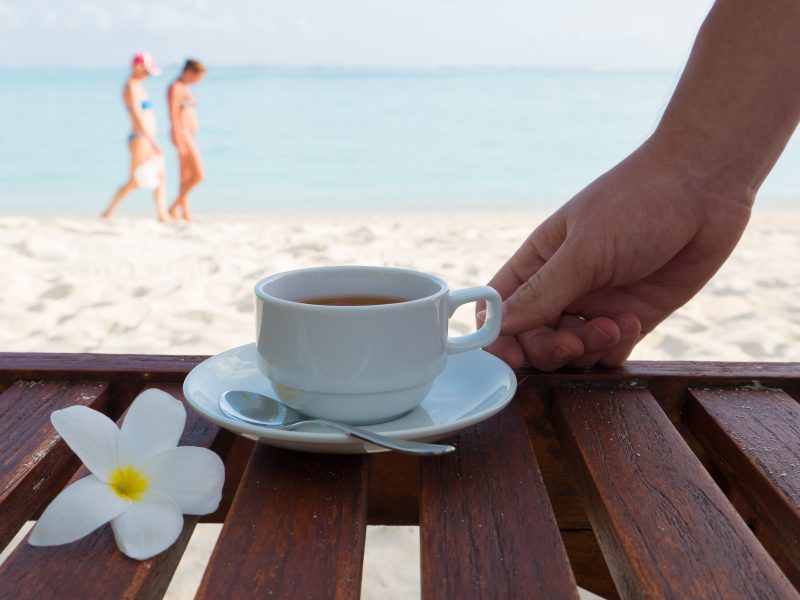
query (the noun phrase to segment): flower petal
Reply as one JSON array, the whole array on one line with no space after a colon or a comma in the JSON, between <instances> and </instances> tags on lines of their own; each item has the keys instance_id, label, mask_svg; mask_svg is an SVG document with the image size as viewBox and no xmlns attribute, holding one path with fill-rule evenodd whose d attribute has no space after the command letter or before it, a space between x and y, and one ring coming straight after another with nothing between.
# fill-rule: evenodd
<instances>
[{"instance_id":1,"label":"flower petal","mask_svg":"<svg viewBox=\"0 0 800 600\"><path fill-rule=\"evenodd\" d=\"M102 525L124 513L131 502L118 496L107 483L101 481L92 474L79 480L62 491L51 503L42 514L34 528L29 539L30 544L38 546L46 546L64 544L77 540L87 535Z\"/></svg>"},{"instance_id":2,"label":"flower petal","mask_svg":"<svg viewBox=\"0 0 800 600\"><path fill-rule=\"evenodd\" d=\"M118 464L122 466L132 465L139 466L145 464L148 460L166 450L176 447L184 428L186 416L186 412L182 403L163 391L156 389L147 389L134 400L125 417L121 429Z\"/></svg>"},{"instance_id":3,"label":"flower petal","mask_svg":"<svg viewBox=\"0 0 800 600\"><path fill-rule=\"evenodd\" d=\"M117 466L117 450L120 437L120 431L112 420L103 414L85 406L77 405L54 411L51 415L51 421L55 429L91 472L102 481L107 482L111 471Z\"/></svg>"},{"instance_id":4,"label":"flower petal","mask_svg":"<svg viewBox=\"0 0 800 600\"><path fill-rule=\"evenodd\" d=\"M224 464L217 454L208 449L190 446L181 446L166 451L150 460L143 468L148 477L151 489L167 496L177 503L183 514L204 515L215 511L220 503L225 474Z\"/></svg>"},{"instance_id":5,"label":"flower petal","mask_svg":"<svg viewBox=\"0 0 800 600\"><path fill-rule=\"evenodd\" d=\"M159 493L150 492L141 501L133 502L127 510L112 521L112 527L117 544L120 550L129 557L140 560L149 558L163 551L175 542L180 534L183 526L183 517L177 504L169 498Z\"/></svg>"}]
</instances>

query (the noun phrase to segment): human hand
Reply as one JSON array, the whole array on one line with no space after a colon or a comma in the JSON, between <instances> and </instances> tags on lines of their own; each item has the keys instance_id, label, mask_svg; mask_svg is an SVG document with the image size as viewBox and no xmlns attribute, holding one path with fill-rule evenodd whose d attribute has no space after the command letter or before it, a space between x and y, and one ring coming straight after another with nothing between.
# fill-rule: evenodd
<instances>
[{"instance_id":1,"label":"human hand","mask_svg":"<svg viewBox=\"0 0 800 600\"><path fill-rule=\"evenodd\" d=\"M628 158L588 186L541 224L489 282L504 298L502 336L487 349L516 368L527 362L541 370L554 370L565 365L583 367L592 365L615 366L623 363L637 342L702 288L732 252L749 219L752 195L744 192L739 197L721 196L696 181L666 153L648 142Z\"/></svg>"}]
</instances>

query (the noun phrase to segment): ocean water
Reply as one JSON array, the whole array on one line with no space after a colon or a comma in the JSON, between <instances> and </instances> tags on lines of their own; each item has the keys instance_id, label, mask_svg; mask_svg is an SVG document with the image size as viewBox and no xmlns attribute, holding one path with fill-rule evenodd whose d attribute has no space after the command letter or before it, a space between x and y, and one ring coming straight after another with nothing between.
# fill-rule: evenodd
<instances>
[{"instance_id":1,"label":"ocean water","mask_svg":"<svg viewBox=\"0 0 800 600\"><path fill-rule=\"evenodd\" d=\"M196 212L226 211L235 212L297 208L378 209L516 206L552 206L562 203L636 147L653 130L676 83L678 73L463 69L435 70L212 68L203 82L195 87L201 127L198 139L206 167L206 179L191 197ZM0 213L99 214L128 174L126 138L130 125L120 99L126 70L0 69ZM762 190L760 205L797 207L800 184L800 141L794 138ZM175 152L168 142L166 89L177 68L146 82L160 124L159 139L167 151L169 201L173 200L178 184ZM138 190L121 205L119 214L152 213L151 194Z\"/></svg>"}]
</instances>

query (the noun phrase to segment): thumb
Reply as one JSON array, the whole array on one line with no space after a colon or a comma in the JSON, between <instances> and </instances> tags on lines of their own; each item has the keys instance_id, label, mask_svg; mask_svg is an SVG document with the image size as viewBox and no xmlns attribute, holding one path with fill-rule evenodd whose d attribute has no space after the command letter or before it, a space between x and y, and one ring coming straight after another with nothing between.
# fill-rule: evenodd
<instances>
[{"instance_id":1,"label":"thumb","mask_svg":"<svg viewBox=\"0 0 800 600\"><path fill-rule=\"evenodd\" d=\"M501 335L515 335L543 326L554 327L567 307L581 295L591 288L591 273L586 267L586 261L579 253L574 244L565 243L534 273L507 298L503 305Z\"/></svg>"}]
</instances>

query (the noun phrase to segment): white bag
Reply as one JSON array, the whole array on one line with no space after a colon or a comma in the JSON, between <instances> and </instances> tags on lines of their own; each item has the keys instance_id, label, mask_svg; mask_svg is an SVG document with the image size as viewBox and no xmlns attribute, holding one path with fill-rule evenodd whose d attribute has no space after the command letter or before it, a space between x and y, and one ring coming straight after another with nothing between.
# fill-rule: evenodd
<instances>
[{"instance_id":1,"label":"white bag","mask_svg":"<svg viewBox=\"0 0 800 600\"><path fill-rule=\"evenodd\" d=\"M156 155L138 166L134 170L134 179L139 187L151 191L157 189L160 184L164 164L162 155Z\"/></svg>"}]
</instances>

